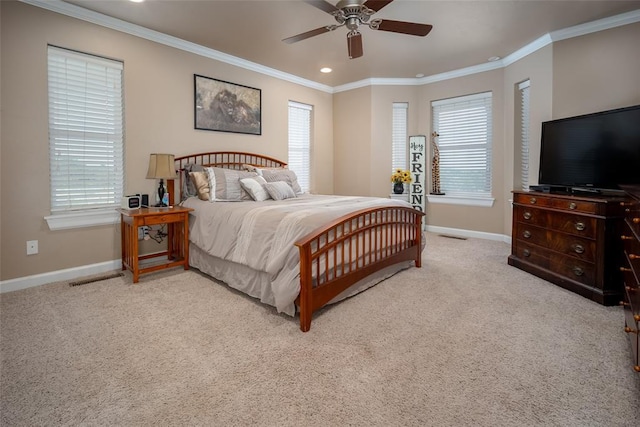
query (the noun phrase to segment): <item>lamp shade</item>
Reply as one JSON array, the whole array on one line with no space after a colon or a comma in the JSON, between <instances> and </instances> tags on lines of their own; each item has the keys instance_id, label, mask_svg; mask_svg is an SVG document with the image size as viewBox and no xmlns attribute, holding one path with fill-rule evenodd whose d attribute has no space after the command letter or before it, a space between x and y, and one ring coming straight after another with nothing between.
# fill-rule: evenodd
<instances>
[{"instance_id":1,"label":"lamp shade","mask_svg":"<svg viewBox=\"0 0 640 427\"><path fill-rule=\"evenodd\" d=\"M150 155L148 170L146 177L148 179L175 179L176 177L174 154L158 154L154 153Z\"/></svg>"}]
</instances>

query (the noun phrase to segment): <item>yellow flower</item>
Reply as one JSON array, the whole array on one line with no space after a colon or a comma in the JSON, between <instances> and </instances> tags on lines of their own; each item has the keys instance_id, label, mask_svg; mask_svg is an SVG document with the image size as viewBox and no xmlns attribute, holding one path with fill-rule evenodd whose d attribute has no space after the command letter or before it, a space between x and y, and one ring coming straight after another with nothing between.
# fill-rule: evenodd
<instances>
[{"instance_id":1,"label":"yellow flower","mask_svg":"<svg viewBox=\"0 0 640 427\"><path fill-rule=\"evenodd\" d=\"M400 169L396 169L396 170L391 176L391 182L396 183L410 183L412 180L411 173L407 170Z\"/></svg>"}]
</instances>

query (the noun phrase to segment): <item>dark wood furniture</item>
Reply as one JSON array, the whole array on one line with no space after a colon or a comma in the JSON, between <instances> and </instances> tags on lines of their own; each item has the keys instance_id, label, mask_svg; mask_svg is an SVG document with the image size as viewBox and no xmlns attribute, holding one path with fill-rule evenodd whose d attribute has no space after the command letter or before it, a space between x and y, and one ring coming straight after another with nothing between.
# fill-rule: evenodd
<instances>
[{"instance_id":1,"label":"dark wood furniture","mask_svg":"<svg viewBox=\"0 0 640 427\"><path fill-rule=\"evenodd\" d=\"M342 217L329 224L323 225L294 244L299 248L300 260L300 292L296 302L300 318L300 329L304 332L309 331L313 313L325 305L344 290L370 275L388 266L404 261L415 261L415 267L421 267L422 239L422 218L425 214L412 208L394 206L389 207L361 210ZM238 152L211 152L179 157L175 159L180 182L178 193L182 190L184 177L183 169L189 164L240 169L246 164L261 167L285 167L286 163L273 158L257 154ZM170 204L174 204L175 183L169 179Z\"/></svg>"},{"instance_id":2,"label":"dark wood furniture","mask_svg":"<svg viewBox=\"0 0 640 427\"><path fill-rule=\"evenodd\" d=\"M624 306L625 320L624 330L628 335L633 353L633 369L640 374L640 186L624 186L625 190L632 200L623 204L626 214L624 227L620 236L624 247L621 270L623 275L624 287L624 300L620 302Z\"/></svg>"},{"instance_id":3,"label":"dark wood furniture","mask_svg":"<svg viewBox=\"0 0 640 427\"><path fill-rule=\"evenodd\" d=\"M189 267L188 226L189 212L194 209L179 207L168 207L166 208L143 208L130 210L126 209L117 209L121 215L121 236L122 270L130 269L133 274L133 283L137 283L141 274L178 266L183 266L186 271ZM139 256L138 227L157 225L166 223L168 228L167 241L167 251ZM140 267L140 260L168 256L168 261L155 264L145 267Z\"/></svg>"},{"instance_id":4,"label":"dark wood furniture","mask_svg":"<svg viewBox=\"0 0 640 427\"><path fill-rule=\"evenodd\" d=\"M620 204L628 200L624 197L594 196L584 196L514 191L512 239L512 252L508 259L509 264L604 305L618 305L623 295L622 277L619 266L619 255L622 250L620 232L625 208Z\"/></svg>"}]
</instances>

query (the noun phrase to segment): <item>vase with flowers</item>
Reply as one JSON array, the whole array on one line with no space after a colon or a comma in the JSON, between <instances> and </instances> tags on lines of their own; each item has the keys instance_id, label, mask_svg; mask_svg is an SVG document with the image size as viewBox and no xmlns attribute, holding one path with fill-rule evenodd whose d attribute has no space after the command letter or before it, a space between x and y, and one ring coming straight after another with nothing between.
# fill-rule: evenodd
<instances>
[{"instance_id":1,"label":"vase with flowers","mask_svg":"<svg viewBox=\"0 0 640 427\"><path fill-rule=\"evenodd\" d=\"M404 183L409 183L412 181L411 174L408 170L404 170L399 168L391 175L391 181L394 185L393 190L395 194L400 194L404 193Z\"/></svg>"}]
</instances>

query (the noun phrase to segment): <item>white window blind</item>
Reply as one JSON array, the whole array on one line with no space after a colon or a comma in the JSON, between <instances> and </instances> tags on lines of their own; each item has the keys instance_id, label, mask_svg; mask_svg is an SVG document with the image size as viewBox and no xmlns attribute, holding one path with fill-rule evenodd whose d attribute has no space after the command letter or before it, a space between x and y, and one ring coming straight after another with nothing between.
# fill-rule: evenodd
<instances>
[{"instance_id":1,"label":"white window blind","mask_svg":"<svg viewBox=\"0 0 640 427\"><path fill-rule=\"evenodd\" d=\"M290 101L288 109L289 124L288 125L288 168L294 171L298 178L298 182L303 192L308 192L310 188L311 141L311 120L313 107L310 105Z\"/></svg>"},{"instance_id":2,"label":"white window blind","mask_svg":"<svg viewBox=\"0 0 640 427\"><path fill-rule=\"evenodd\" d=\"M530 135L530 80L526 80L518 85L520 96L520 147L521 187L524 191L529 189L529 157Z\"/></svg>"},{"instance_id":3,"label":"white window blind","mask_svg":"<svg viewBox=\"0 0 640 427\"><path fill-rule=\"evenodd\" d=\"M122 79L123 63L116 61L49 46L48 51L49 133L50 157L51 213L119 206L123 192L124 173L123 148L123 104Z\"/></svg>"},{"instance_id":4,"label":"white window blind","mask_svg":"<svg viewBox=\"0 0 640 427\"><path fill-rule=\"evenodd\" d=\"M392 172L398 169L407 169L407 127L408 103L393 103L392 107Z\"/></svg>"},{"instance_id":5,"label":"white window blind","mask_svg":"<svg viewBox=\"0 0 640 427\"><path fill-rule=\"evenodd\" d=\"M492 132L492 94L488 92L432 102L432 118L433 128L439 135L437 140L440 154L440 172L441 190L449 196L491 197L491 154Z\"/></svg>"}]
</instances>

